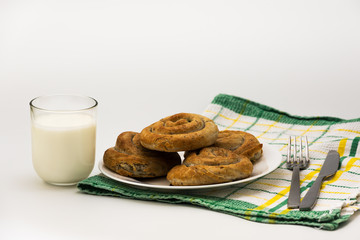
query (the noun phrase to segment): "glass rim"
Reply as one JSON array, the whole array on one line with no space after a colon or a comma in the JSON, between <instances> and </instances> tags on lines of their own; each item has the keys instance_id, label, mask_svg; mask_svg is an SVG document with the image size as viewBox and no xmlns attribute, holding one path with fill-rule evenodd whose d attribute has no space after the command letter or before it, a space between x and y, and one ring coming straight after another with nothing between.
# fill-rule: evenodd
<instances>
[{"instance_id":1,"label":"glass rim","mask_svg":"<svg viewBox=\"0 0 360 240\"><path fill-rule=\"evenodd\" d=\"M94 98L89 96L84 95L70 94L51 94L47 95L43 95L33 98L29 103L30 107L33 108L43 111L56 112L73 112L84 111L89 110L94 108L98 105L98 101ZM78 97L90 99L94 101L94 104L89 107L72 110L55 110L43 108L36 106L33 102L38 99L48 97L55 97L57 96L74 97Z\"/></svg>"}]
</instances>

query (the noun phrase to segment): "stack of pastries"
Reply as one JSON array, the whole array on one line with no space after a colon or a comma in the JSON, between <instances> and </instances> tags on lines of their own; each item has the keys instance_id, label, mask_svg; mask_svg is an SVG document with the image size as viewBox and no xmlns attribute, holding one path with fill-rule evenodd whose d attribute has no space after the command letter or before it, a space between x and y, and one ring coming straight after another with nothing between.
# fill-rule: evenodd
<instances>
[{"instance_id":1,"label":"stack of pastries","mask_svg":"<svg viewBox=\"0 0 360 240\"><path fill-rule=\"evenodd\" d=\"M211 184L229 182L249 177L252 173L253 169L253 163L259 159L262 155L262 147L257 138L250 134L242 131L233 131L229 130L219 131L217 126L211 119L197 114L185 113L180 113L162 119L143 129L140 133L132 132L123 132L118 137L115 146L110 148L105 151L103 159L104 165L111 170L121 175L136 178L146 178L166 176L171 185L178 186L206 185ZM182 161L178 152L184 151L184 160Z\"/></svg>"}]
</instances>

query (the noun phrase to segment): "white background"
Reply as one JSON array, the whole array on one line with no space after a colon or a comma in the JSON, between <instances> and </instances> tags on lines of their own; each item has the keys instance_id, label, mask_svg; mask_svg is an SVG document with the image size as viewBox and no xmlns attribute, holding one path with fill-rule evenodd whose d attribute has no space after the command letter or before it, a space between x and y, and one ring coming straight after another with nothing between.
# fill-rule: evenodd
<instances>
[{"instance_id":1,"label":"white background","mask_svg":"<svg viewBox=\"0 0 360 240\"><path fill-rule=\"evenodd\" d=\"M283 234L295 239L325 237L329 239L353 237L360 220L357 213L337 231L331 233L307 227L261 224L187 205L174 205L80 194L75 187L61 188L45 184L36 175L31 164L29 101L40 94L71 93L92 96L99 101L97 141L97 163L108 147L114 145L117 135L126 130L137 131L160 118L179 112L201 113L219 92L235 95L268 105L296 115L323 115L350 118L360 118L359 94L360 84L360 1L288 1L251 0L247 1L147 0L118 1L102 0L43 0L21 1L0 0L0 145L2 154L0 172L0 239L219 239L271 238ZM95 167L92 176L100 172Z\"/></svg>"}]
</instances>

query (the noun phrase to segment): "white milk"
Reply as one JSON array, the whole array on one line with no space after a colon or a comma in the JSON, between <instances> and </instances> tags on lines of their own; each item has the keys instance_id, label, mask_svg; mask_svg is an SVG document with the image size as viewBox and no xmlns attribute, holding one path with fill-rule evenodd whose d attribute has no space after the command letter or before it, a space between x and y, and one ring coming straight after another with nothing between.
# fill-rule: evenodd
<instances>
[{"instance_id":1,"label":"white milk","mask_svg":"<svg viewBox=\"0 0 360 240\"><path fill-rule=\"evenodd\" d=\"M44 181L55 184L64 185L73 184L84 179L89 176L94 166L95 158L96 126L95 120L91 116L84 114L44 114L36 117L32 124L32 156L34 168L38 174Z\"/></svg>"}]
</instances>

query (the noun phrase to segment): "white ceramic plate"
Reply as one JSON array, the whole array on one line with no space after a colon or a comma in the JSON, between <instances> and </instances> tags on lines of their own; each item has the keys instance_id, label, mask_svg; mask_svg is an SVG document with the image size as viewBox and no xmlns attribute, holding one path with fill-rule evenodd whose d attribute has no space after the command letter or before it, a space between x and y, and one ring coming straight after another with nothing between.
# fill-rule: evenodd
<instances>
[{"instance_id":1,"label":"white ceramic plate","mask_svg":"<svg viewBox=\"0 0 360 240\"><path fill-rule=\"evenodd\" d=\"M263 156L255 163L252 175L248 178L240 180L224 183L206 185L192 186L170 186L170 184L165 177L162 177L150 179L136 179L122 176L108 169L103 163L103 161L100 161L99 166L100 171L106 176L110 178L125 184L130 185L136 188L167 192L174 191L208 190L218 188L228 187L228 186L244 184L257 179L273 171L280 165L282 160L282 156L280 152L273 147L267 144L263 144Z\"/></svg>"}]
</instances>

